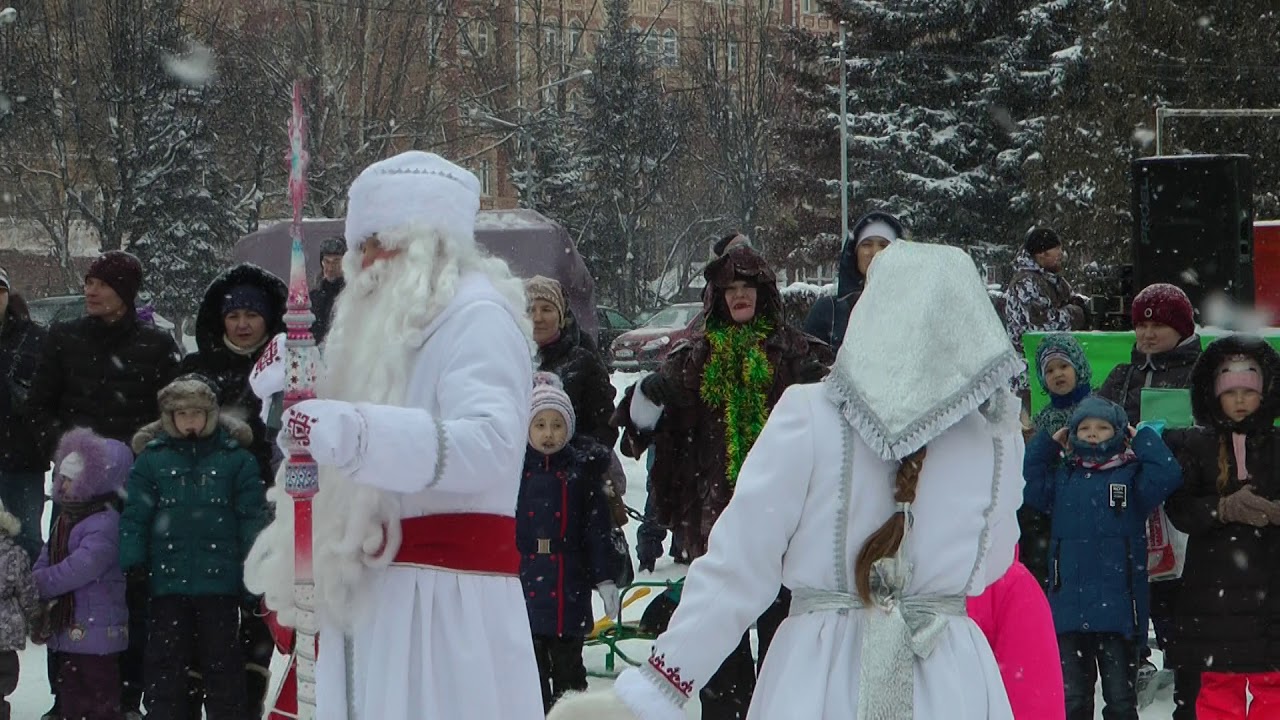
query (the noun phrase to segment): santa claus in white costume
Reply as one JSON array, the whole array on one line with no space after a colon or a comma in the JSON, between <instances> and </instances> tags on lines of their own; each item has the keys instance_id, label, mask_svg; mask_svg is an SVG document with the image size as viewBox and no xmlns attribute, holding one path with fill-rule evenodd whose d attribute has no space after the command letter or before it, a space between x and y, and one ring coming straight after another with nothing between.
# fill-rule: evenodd
<instances>
[{"instance_id":1,"label":"santa claus in white costume","mask_svg":"<svg viewBox=\"0 0 1280 720\"><path fill-rule=\"evenodd\" d=\"M543 717L538 676L520 584L513 518L524 455L532 380L530 328L524 317L524 289L502 261L485 256L473 239L481 187L473 174L431 153L407 152L366 168L351 186L345 232L350 248L343 261L347 287L338 300L315 399L299 403L284 414L284 426L309 427L305 439L320 469L319 492L314 501L314 568L320 649L317 665L317 717L323 720L532 720ZM289 498L278 485L272 492L277 519L258 540L246 566L246 580L287 625L292 618L293 515Z\"/></svg>"}]
</instances>

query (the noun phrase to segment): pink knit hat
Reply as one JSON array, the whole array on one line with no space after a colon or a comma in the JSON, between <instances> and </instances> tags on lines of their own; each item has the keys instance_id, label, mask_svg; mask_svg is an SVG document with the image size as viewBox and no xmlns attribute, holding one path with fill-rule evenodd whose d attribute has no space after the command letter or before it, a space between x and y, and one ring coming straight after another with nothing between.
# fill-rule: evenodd
<instances>
[{"instance_id":1,"label":"pink knit hat","mask_svg":"<svg viewBox=\"0 0 1280 720\"><path fill-rule=\"evenodd\" d=\"M534 386L531 403L531 419L543 410L553 410L561 414L565 421L569 437L572 438L575 432L576 416L570 399L563 389L561 379L553 373L545 372L536 372L534 376Z\"/></svg>"},{"instance_id":2,"label":"pink knit hat","mask_svg":"<svg viewBox=\"0 0 1280 720\"><path fill-rule=\"evenodd\" d=\"M1239 354L1228 356L1219 367L1215 379L1215 395L1219 396L1233 389L1246 389L1261 393L1263 388L1262 371L1258 362L1249 355Z\"/></svg>"}]
</instances>

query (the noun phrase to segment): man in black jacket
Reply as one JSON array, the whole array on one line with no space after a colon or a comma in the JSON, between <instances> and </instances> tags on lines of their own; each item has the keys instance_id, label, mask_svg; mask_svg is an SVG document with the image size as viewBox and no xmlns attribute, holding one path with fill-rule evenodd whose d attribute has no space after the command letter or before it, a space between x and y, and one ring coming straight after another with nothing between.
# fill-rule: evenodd
<instances>
[{"instance_id":1,"label":"man in black jacket","mask_svg":"<svg viewBox=\"0 0 1280 720\"><path fill-rule=\"evenodd\" d=\"M44 329L30 320L26 303L22 296L11 292L10 280L6 271L0 267L0 499L6 509L18 518L22 525L17 541L34 564L43 543L40 527L44 504L44 476L49 466L49 458L40 452L29 424L20 419L28 394L45 334Z\"/></svg>"},{"instance_id":2,"label":"man in black jacket","mask_svg":"<svg viewBox=\"0 0 1280 720\"><path fill-rule=\"evenodd\" d=\"M332 318L332 312L338 296L345 287L342 265L342 259L347 250L344 238L340 237L326 239L321 247L321 273L316 286L310 293L311 309L316 319L312 326L312 334L318 344L327 336Z\"/></svg>"},{"instance_id":3,"label":"man in black jacket","mask_svg":"<svg viewBox=\"0 0 1280 720\"><path fill-rule=\"evenodd\" d=\"M176 377L180 354L174 338L156 327L137 320L135 302L142 280L142 268L137 258L123 251L109 251L95 259L85 276L86 317L53 326L46 338L27 402L27 412L44 457L51 457L61 435L75 427L88 427L101 436L128 443L135 431L155 418L158 392ZM123 700L126 718L139 717L142 689L142 652L145 636L146 578L129 578L130 648L122 655L121 673L124 684ZM57 696L53 708L44 719L61 720Z\"/></svg>"}]
</instances>

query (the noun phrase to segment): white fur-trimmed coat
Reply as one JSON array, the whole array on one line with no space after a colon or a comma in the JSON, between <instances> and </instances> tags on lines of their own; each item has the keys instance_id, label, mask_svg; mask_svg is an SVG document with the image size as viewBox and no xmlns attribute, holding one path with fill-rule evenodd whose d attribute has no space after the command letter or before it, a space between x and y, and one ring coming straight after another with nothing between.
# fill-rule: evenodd
<instances>
[{"instance_id":1,"label":"white fur-trimmed coat","mask_svg":"<svg viewBox=\"0 0 1280 720\"><path fill-rule=\"evenodd\" d=\"M478 720L534 720L542 717L541 693L521 586L517 577L451 573L427 568L392 566L367 568L348 619L350 648L343 648L342 623L321 616L317 670L317 717L321 720L425 720L466 717ZM425 341L415 353L403 399L395 405L357 403L365 424L359 462L348 471L353 485L381 490L379 502L392 504L399 517L471 512L514 516L527 437L532 375L530 348L520 325L521 313L483 274L462 277L451 303L425 328ZM264 555L292 553L289 497L278 489L272 492L278 519L261 537L250 562L262 572ZM323 469L314 530L317 540L329 531L321 502L341 503L340 496L325 497ZM289 586L265 588L248 576L251 588L268 589L268 604L287 596ZM316 574L327 571L317 551ZM346 511L360 512L358 501Z\"/></svg>"}]
</instances>

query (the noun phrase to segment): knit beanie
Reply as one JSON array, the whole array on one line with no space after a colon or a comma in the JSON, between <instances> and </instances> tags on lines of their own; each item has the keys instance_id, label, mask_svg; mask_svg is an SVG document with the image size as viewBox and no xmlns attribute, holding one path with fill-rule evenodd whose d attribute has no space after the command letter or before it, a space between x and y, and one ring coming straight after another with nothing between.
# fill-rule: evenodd
<instances>
[{"instance_id":1,"label":"knit beanie","mask_svg":"<svg viewBox=\"0 0 1280 720\"><path fill-rule=\"evenodd\" d=\"M347 246L344 238L340 236L325 239L320 248L320 254L321 258L328 256L342 256L346 254L347 250Z\"/></svg>"},{"instance_id":2,"label":"knit beanie","mask_svg":"<svg viewBox=\"0 0 1280 720\"><path fill-rule=\"evenodd\" d=\"M1245 354L1238 354L1227 357L1219 367L1215 379L1215 396L1219 396L1233 389L1245 389L1261 393L1263 388L1262 368L1254 358Z\"/></svg>"},{"instance_id":3,"label":"knit beanie","mask_svg":"<svg viewBox=\"0 0 1280 720\"><path fill-rule=\"evenodd\" d=\"M98 279L113 289L130 309L134 307L142 281L143 273L142 265L136 256L123 251L113 250L104 253L94 260L85 275L86 280L90 278Z\"/></svg>"},{"instance_id":4,"label":"knit beanie","mask_svg":"<svg viewBox=\"0 0 1280 720\"><path fill-rule=\"evenodd\" d=\"M158 394L162 427L171 437L180 438L184 436L178 432L174 419L174 413L180 410L195 409L205 411L206 421L201 437L209 437L216 431L219 419L219 410L216 384L211 380L199 374L192 373L181 376L162 389Z\"/></svg>"},{"instance_id":5,"label":"knit beanie","mask_svg":"<svg viewBox=\"0 0 1280 720\"><path fill-rule=\"evenodd\" d=\"M1048 393L1045 383L1046 368L1050 361L1057 359L1067 362L1075 371L1077 383L1076 388L1078 394L1083 387L1083 392L1080 397L1088 394L1092 379L1092 370L1084 350L1074 336L1069 333L1052 333L1044 337L1036 351L1036 367L1039 373L1038 380Z\"/></svg>"},{"instance_id":6,"label":"knit beanie","mask_svg":"<svg viewBox=\"0 0 1280 720\"><path fill-rule=\"evenodd\" d=\"M530 420L543 410L554 410L564 418L567 428L567 436L571 439L575 435L576 416L570 399L563 389L562 381L556 374L545 372L536 372L534 376L534 388L532 394Z\"/></svg>"},{"instance_id":7,"label":"knit beanie","mask_svg":"<svg viewBox=\"0 0 1280 720\"><path fill-rule=\"evenodd\" d=\"M1087 451L1105 454L1116 452L1123 446L1128 420L1124 407L1095 395L1086 398L1079 403L1068 424L1070 439L1076 452L1083 454ZM1115 431L1115 436L1110 440L1100 444L1095 448L1077 440L1077 432L1080 424L1088 418L1096 418L1108 422Z\"/></svg>"},{"instance_id":8,"label":"knit beanie","mask_svg":"<svg viewBox=\"0 0 1280 720\"><path fill-rule=\"evenodd\" d=\"M221 310L223 317L238 310L247 310L255 313L265 318L270 316L270 304L265 290L259 286L248 284L241 284L228 289L224 295Z\"/></svg>"},{"instance_id":9,"label":"knit beanie","mask_svg":"<svg viewBox=\"0 0 1280 720\"><path fill-rule=\"evenodd\" d=\"M554 306L560 315L560 327L564 328L567 322L566 302L561 285L557 280L538 275L525 281L525 289L528 303L538 300L547 302Z\"/></svg>"},{"instance_id":10,"label":"knit beanie","mask_svg":"<svg viewBox=\"0 0 1280 720\"><path fill-rule=\"evenodd\" d=\"M1132 319L1135 326L1143 322L1154 322L1164 324L1174 328L1182 339L1192 336L1195 332L1194 315L1192 306L1188 296L1179 288L1169 283L1157 283L1144 288L1134 299L1132 305Z\"/></svg>"},{"instance_id":11,"label":"knit beanie","mask_svg":"<svg viewBox=\"0 0 1280 720\"><path fill-rule=\"evenodd\" d=\"M1024 239L1024 250L1033 257L1038 254L1062 245L1060 238L1054 230L1046 227L1036 227L1029 230Z\"/></svg>"}]
</instances>

